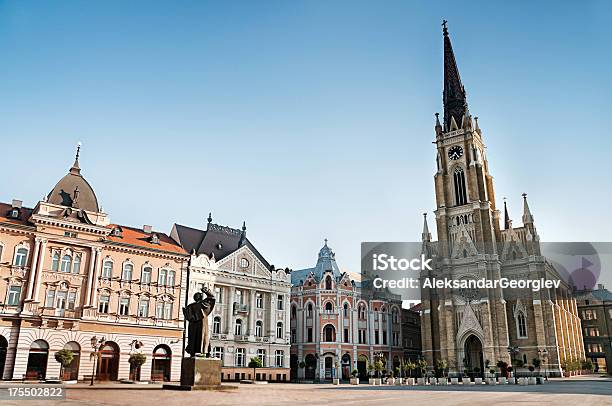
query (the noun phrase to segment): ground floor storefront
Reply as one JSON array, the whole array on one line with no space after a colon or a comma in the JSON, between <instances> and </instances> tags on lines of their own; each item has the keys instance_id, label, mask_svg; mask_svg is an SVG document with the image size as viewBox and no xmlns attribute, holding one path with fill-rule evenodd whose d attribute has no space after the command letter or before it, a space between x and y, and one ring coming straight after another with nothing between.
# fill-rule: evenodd
<instances>
[{"instance_id":1,"label":"ground floor storefront","mask_svg":"<svg viewBox=\"0 0 612 406\"><path fill-rule=\"evenodd\" d=\"M36 321L18 320L2 320L0 327L0 377L4 380L36 380L51 379L74 380L91 379L92 373L98 381L114 381L124 379L134 379L148 381L165 381L176 380L180 378L182 352L182 331L178 329L156 329L93 323L70 324L70 328L49 328L40 324ZM55 354L62 349L70 350L73 356L72 361L63 368L55 358ZM144 354L146 358L145 363L137 369L131 368L128 361L131 355L137 352ZM96 348L92 347L95 340Z\"/></svg>"}]
</instances>

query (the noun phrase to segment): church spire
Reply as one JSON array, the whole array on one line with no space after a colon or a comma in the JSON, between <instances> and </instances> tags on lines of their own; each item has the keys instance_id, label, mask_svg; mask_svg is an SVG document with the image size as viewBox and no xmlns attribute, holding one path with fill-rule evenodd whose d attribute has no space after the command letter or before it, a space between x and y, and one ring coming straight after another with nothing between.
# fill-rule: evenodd
<instances>
[{"instance_id":1,"label":"church spire","mask_svg":"<svg viewBox=\"0 0 612 406\"><path fill-rule=\"evenodd\" d=\"M535 221L529 207L527 200L527 194L523 192L522 196L524 200L523 214L522 218L523 224L531 224Z\"/></svg>"},{"instance_id":2,"label":"church spire","mask_svg":"<svg viewBox=\"0 0 612 406\"><path fill-rule=\"evenodd\" d=\"M427 213L423 213L424 218L424 222L422 234L422 241L425 242L430 242L431 240L431 233L429 232L427 220Z\"/></svg>"},{"instance_id":3,"label":"church spire","mask_svg":"<svg viewBox=\"0 0 612 406\"><path fill-rule=\"evenodd\" d=\"M447 21L443 19L444 57L444 86L443 93L444 115L444 123L445 131L450 131L452 121L454 118L457 128L461 128L464 115L467 113L467 103L465 90L462 84L447 28Z\"/></svg>"},{"instance_id":4,"label":"church spire","mask_svg":"<svg viewBox=\"0 0 612 406\"><path fill-rule=\"evenodd\" d=\"M509 229L510 227L511 222L508 211L507 206L506 198L504 198L504 229Z\"/></svg>"}]
</instances>

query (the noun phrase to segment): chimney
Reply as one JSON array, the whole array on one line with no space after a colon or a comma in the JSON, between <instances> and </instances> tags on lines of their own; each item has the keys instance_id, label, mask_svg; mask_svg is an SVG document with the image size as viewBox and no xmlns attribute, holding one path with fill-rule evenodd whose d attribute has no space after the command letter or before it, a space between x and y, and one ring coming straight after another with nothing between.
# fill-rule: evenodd
<instances>
[{"instance_id":1,"label":"chimney","mask_svg":"<svg viewBox=\"0 0 612 406\"><path fill-rule=\"evenodd\" d=\"M18 208L18 209L22 207L22 201L17 199L13 199L12 202L12 207L14 208Z\"/></svg>"},{"instance_id":2,"label":"chimney","mask_svg":"<svg viewBox=\"0 0 612 406\"><path fill-rule=\"evenodd\" d=\"M152 226L150 225L144 225L143 228L144 233L149 234L151 234L152 230Z\"/></svg>"},{"instance_id":3,"label":"chimney","mask_svg":"<svg viewBox=\"0 0 612 406\"><path fill-rule=\"evenodd\" d=\"M604 290L604 286L605 285L601 284L596 285L598 286L598 290Z\"/></svg>"}]
</instances>

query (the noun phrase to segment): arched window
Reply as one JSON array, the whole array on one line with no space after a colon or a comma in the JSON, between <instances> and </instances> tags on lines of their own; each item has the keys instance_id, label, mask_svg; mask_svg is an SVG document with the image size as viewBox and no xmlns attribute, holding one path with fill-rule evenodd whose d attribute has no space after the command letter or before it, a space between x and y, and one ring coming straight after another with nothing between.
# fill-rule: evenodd
<instances>
[{"instance_id":1,"label":"arched window","mask_svg":"<svg viewBox=\"0 0 612 406\"><path fill-rule=\"evenodd\" d=\"M151 281L152 269L150 266L145 266L142 270L141 278L141 282L147 284L149 284Z\"/></svg>"},{"instance_id":2,"label":"arched window","mask_svg":"<svg viewBox=\"0 0 612 406\"><path fill-rule=\"evenodd\" d=\"M239 335L238 336L242 335L242 321L241 319L237 319L235 323L235 335Z\"/></svg>"},{"instance_id":3,"label":"arched window","mask_svg":"<svg viewBox=\"0 0 612 406\"><path fill-rule=\"evenodd\" d=\"M366 318L366 309L364 305L360 305L358 311L359 315L359 319L361 320L365 320Z\"/></svg>"},{"instance_id":4,"label":"arched window","mask_svg":"<svg viewBox=\"0 0 612 406\"><path fill-rule=\"evenodd\" d=\"M392 314L392 321L395 325L396 324L399 322L398 317L398 313L396 309L393 309Z\"/></svg>"},{"instance_id":5,"label":"arched window","mask_svg":"<svg viewBox=\"0 0 612 406\"><path fill-rule=\"evenodd\" d=\"M71 256L69 255L65 255L62 257L61 266L61 271L64 272L69 273L71 268Z\"/></svg>"},{"instance_id":6,"label":"arched window","mask_svg":"<svg viewBox=\"0 0 612 406\"><path fill-rule=\"evenodd\" d=\"M307 307L307 317L312 317L313 315L313 307L312 303L309 303Z\"/></svg>"},{"instance_id":7,"label":"arched window","mask_svg":"<svg viewBox=\"0 0 612 406\"><path fill-rule=\"evenodd\" d=\"M291 306L291 319L295 319L296 317L297 311L296 306Z\"/></svg>"},{"instance_id":8,"label":"arched window","mask_svg":"<svg viewBox=\"0 0 612 406\"><path fill-rule=\"evenodd\" d=\"M263 335L263 325L262 321L258 320L256 323L255 328L255 336L260 337Z\"/></svg>"},{"instance_id":9,"label":"arched window","mask_svg":"<svg viewBox=\"0 0 612 406\"><path fill-rule=\"evenodd\" d=\"M328 275L326 278L325 283L325 289L327 290L331 290L332 288L332 280L331 276Z\"/></svg>"},{"instance_id":10,"label":"arched window","mask_svg":"<svg viewBox=\"0 0 612 406\"><path fill-rule=\"evenodd\" d=\"M327 302L325 305L325 311L328 312L333 312L333 306L331 302Z\"/></svg>"},{"instance_id":11,"label":"arched window","mask_svg":"<svg viewBox=\"0 0 612 406\"><path fill-rule=\"evenodd\" d=\"M517 333L519 338L527 338L527 326L525 314L521 311L519 311L517 315Z\"/></svg>"},{"instance_id":12,"label":"arched window","mask_svg":"<svg viewBox=\"0 0 612 406\"><path fill-rule=\"evenodd\" d=\"M58 252L55 252L52 258L52 271L57 272L59 271L59 268L60 256Z\"/></svg>"},{"instance_id":13,"label":"arched window","mask_svg":"<svg viewBox=\"0 0 612 406\"><path fill-rule=\"evenodd\" d=\"M47 363L48 358L49 346L47 342L43 340L36 340L31 344L29 352L26 370L26 374L30 374L34 375L39 379L43 379L46 377Z\"/></svg>"},{"instance_id":14,"label":"arched window","mask_svg":"<svg viewBox=\"0 0 612 406\"><path fill-rule=\"evenodd\" d=\"M103 266L102 273L102 277L110 279L112 276L113 266L113 262L109 260L105 260Z\"/></svg>"},{"instance_id":15,"label":"arched window","mask_svg":"<svg viewBox=\"0 0 612 406\"><path fill-rule=\"evenodd\" d=\"M345 303L343 307L343 315L344 317L348 317L349 315L349 307L348 303Z\"/></svg>"},{"instance_id":16,"label":"arched window","mask_svg":"<svg viewBox=\"0 0 612 406\"><path fill-rule=\"evenodd\" d=\"M221 328L221 319L219 316L215 316L213 320L213 334L220 334Z\"/></svg>"},{"instance_id":17,"label":"arched window","mask_svg":"<svg viewBox=\"0 0 612 406\"><path fill-rule=\"evenodd\" d=\"M73 262L72 268L72 272L76 274L78 274L80 270L81 258L80 256L76 255Z\"/></svg>"},{"instance_id":18,"label":"arched window","mask_svg":"<svg viewBox=\"0 0 612 406\"><path fill-rule=\"evenodd\" d=\"M324 341L327 342L334 342L335 340L335 331L334 327L330 324L329 324L325 326L324 331Z\"/></svg>"},{"instance_id":19,"label":"arched window","mask_svg":"<svg viewBox=\"0 0 612 406\"><path fill-rule=\"evenodd\" d=\"M129 263L127 263L123 265L122 280L126 281L130 281L132 280L133 270L133 265Z\"/></svg>"},{"instance_id":20,"label":"arched window","mask_svg":"<svg viewBox=\"0 0 612 406\"><path fill-rule=\"evenodd\" d=\"M276 335L277 338L282 339L284 334L283 333L283 324L282 322L278 322L277 324Z\"/></svg>"},{"instance_id":21,"label":"arched window","mask_svg":"<svg viewBox=\"0 0 612 406\"><path fill-rule=\"evenodd\" d=\"M467 204L467 197L465 179L465 175L463 170L461 167L457 167L455 170L453 175L454 181L455 201L457 206Z\"/></svg>"},{"instance_id":22,"label":"arched window","mask_svg":"<svg viewBox=\"0 0 612 406\"><path fill-rule=\"evenodd\" d=\"M26 266L28 251L26 248L18 248L16 251L14 263L15 266L23 267Z\"/></svg>"}]
</instances>

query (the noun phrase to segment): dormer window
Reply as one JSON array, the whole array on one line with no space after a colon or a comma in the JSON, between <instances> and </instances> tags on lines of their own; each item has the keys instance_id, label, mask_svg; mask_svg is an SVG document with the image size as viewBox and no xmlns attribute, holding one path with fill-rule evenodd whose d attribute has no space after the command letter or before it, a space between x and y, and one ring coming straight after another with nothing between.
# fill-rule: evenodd
<instances>
[{"instance_id":1,"label":"dormer window","mask_svg":"<svg viewBox=\"0 0 612 406\"><path fill-rule=\"evenodd\" d=\"M122 236L122 231L120 227L116 227L112 229L111 235L117 237L121 238Z\"/></svg>"},{"instance_id":2,"label":"dormer window","mask_svg":"<svg viewBox=\"0 0 612 406\"><path fill-rule=\"evenodd\" d=\"M245 258L241 258L239 262L240 269L241 268L248 268L249 266L249 261Z\"/></svg>"},{"instance_id":3,"label":"dormer window","mask_svg":"<svg viewBox=\"0 0 612 406\"><path fill-rule=\"evenodd\" d=\"M19 217L19 209L15 208L11 210L10 215L11 218L18 219Z\"/></svg>"},{"instance_id":4,"label":"dormer window","mask_svg":"<svg viewBox=\"0 0 612 406\"><path fill-rule=\"evenodd\" d=\"M150 238L150 242L153 244L159 244L160 242L158 234L152 234Z\"/></svg>"}]
</instances>

